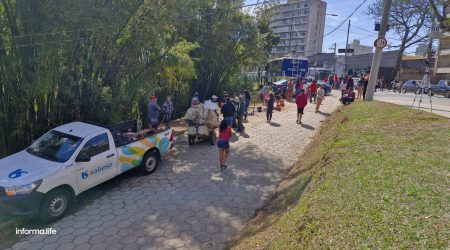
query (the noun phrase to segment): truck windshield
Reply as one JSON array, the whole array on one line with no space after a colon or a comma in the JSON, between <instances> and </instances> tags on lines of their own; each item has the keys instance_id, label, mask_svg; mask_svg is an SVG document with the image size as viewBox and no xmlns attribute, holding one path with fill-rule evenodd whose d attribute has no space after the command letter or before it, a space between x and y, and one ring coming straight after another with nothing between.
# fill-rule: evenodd
<instances>
[{"instance_id":1,"label":"truck windshield","mask_svg":"<svg viewBox=\"0 0 450 250\"><path fill-rule=\"evenodd\" d=\"M60 132L53 130L46 134L38 140L31 145L26 151L31 154L49 160L59 162L66 162L73 154L81 143L82 142L82 138L70 135Z\"/></svg>"}]
</instances>

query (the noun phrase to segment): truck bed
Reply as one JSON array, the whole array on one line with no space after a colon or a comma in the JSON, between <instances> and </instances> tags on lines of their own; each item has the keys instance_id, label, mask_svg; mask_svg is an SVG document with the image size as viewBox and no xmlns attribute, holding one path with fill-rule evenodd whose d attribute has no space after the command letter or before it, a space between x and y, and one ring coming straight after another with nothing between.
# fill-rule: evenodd
<instances>
[{"instance_id":1,"label":"truck bed","mask_svg":"<svg viewBox=\"0 0 450 250\"><path fill-rule=\"evenodd\" d=\"M157 132L147 129L137 131L137 120L132 120L113 125L107 127L110 131L113 136L116 148L119 148L130 144L151 136L168 131L166 130L158 130Z\"/></svg>"}]
</instances>

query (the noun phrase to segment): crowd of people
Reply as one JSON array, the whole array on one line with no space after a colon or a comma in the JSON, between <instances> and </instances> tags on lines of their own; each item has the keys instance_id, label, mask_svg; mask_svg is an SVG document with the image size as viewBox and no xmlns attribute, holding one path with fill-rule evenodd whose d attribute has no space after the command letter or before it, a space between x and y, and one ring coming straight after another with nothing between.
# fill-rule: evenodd
<instances>
[{"instance_id":1,"label":"crowd of people","mask_svg":"<svg viewBox=\"0 0 450 250\"><path fill-rule=\"evenodd\" d=\"M216 104L217 108L216 113L221 113L223 118L219 125L219 133L217 143L219 150L219 165L221 169L227 169L226 163L230 153L230 140L232 137L232 128L235 128L237 133L244 133L245 129L243 121L247 119L248 111L252 98L250 91L246 90L238 94L230 95L225 91L220 99L216 94L211 97L210 101ZM325 99L326 92L323 85L314 80L309 84L304 84L302 77L289 80L287 84L286 98L289 102L293 97L297 107L297 124L302 124L302 118L304 114L305 107L310 103L315 105L315 113L320 112L320 107ZM335 74L327 77L325 82L329 84L335 89L341 89L341 96L340 100L342 104L347 105L355 101L355 99L365 99L365 95L369 78L369 70L362 77L355 83L352 77L347 75L343 79L339 79ZM161 111L163 114L163 119L166 129L170 128L170 122L174 107L171 96L167 96L161 108L157 103L157 96L151 96L148 105L148 117L151 130L157 130L159 125L159 118ZM275 93L267 82L260 89L259 95L263 105L266 107L266 121L271 123L276 101L280 96ZM200 104L199 92L195 92L191 100L191 107ZM358 94L356 95L354 90L356 87Z\"/></svg>"}]
</instances>

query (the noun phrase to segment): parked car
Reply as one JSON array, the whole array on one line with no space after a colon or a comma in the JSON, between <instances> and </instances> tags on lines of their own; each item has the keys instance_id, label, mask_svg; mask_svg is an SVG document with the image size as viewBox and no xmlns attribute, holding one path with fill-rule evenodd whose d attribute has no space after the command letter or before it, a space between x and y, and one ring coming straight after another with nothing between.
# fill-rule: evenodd
<instances>
[{"instance_id":1,"label":"parked car","mask_svg":"<svg viewBox=\"0 0 450 250\"><path fill-rule=\"evenodd\" d=\"M326 83L325 84L322 80L318 80L317 82L318 86L321 85L323 85L325 91L325 95L330 95L331 93L332 88L330 84ZM310 86L311 82L312 84L312 79L307 79L305 83L304 84L305 89Z\"/></svg>"},{"instance_id":2,"label":"parked car","mask_svg":"<svg viewBox=\"0 0 450 250\"><path fill-rule=\"evenodd\" d=\"M447 98L450 98L450 81L448 80L440 80L437 84L433 85L430 86L431 94L438 94L442 95Z\"/></svg>"},{"instance_id":3,"label":"parked car","mask_svg":"<svg viewBox=\"0 0 450 250\"><path fill-rule=\"evenodd\" d=\"M56 220L62 217L79 194L122 173L137 167L144 174L150 174L156 169L161 157L171 150L174 134L172 128L158 133L152 133L147 130L137 131L137 121L131 121L108 127L80 122L75 122L60 126L46 133L25 150L7 157L0 160L0 210L12 215L37 215L44 221L48 222Z\"/></svg>"},{"instance_id":4,"label":"parked car","mask_svg":"<svg viewBox=\"0 0 450 250\"><path fill-rule=\"evenodd\" d=\"M423 80L406 80L408 81L404 82L401 88L401 92L404 93L410 92L415 93L420 89L420 85L422 81ZM428 92L428 86L423 86L424 88L424 93L427 94Z\"/></svg>"}]
</instances>

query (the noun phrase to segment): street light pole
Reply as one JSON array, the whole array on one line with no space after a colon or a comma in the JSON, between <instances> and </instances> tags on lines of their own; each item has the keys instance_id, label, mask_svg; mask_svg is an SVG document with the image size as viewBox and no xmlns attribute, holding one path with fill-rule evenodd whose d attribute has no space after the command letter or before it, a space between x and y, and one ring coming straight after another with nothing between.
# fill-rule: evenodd
<instances>
[{"instance_id":1,"label":"street light pole","mask_svg":"<svg viewBox=\"0 0 450 250\"><path fill-rule=\"evenodd\" d=\"M369 77L369 81L366 92L365 100L370 101L372 101L374 96L376 80L377 80L381 60L382 52L383 49L377 47L375 51L371 68ZM382 20L381 20L379 32L378 37L385 37L387 30L388 21L389 17L389 13L391 8L392 2L392 0L385 0L384 5Z\"/></svg>"}]
</instances>

